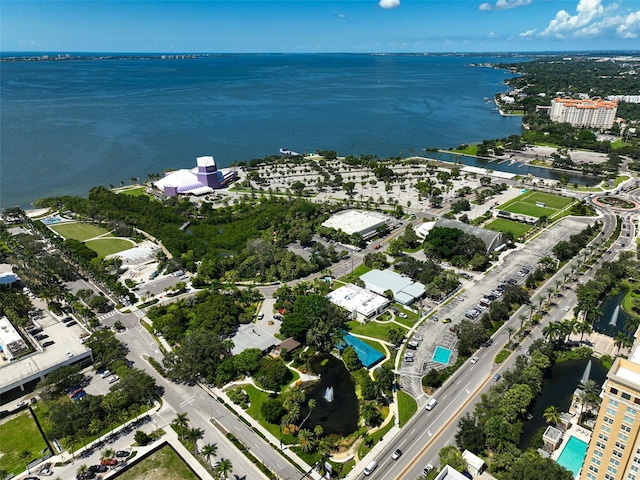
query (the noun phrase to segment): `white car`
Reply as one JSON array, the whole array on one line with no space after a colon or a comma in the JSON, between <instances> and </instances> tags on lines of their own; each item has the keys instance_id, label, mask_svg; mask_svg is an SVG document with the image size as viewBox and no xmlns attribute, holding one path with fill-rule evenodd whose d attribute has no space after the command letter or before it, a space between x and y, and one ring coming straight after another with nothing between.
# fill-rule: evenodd
<instances>
[{"instance_id":1,"label":"white car","mask_svg":"<svg viewBox=\"0 0 640 480\"><path fill-rule=\"evenodd\" d=\"M471 359L471 364L474 364L478 362L479 358L475 356Z\"/></svg>"},{"instance_id":2,"label":"white car","mask_svg":"<svg viewBox=\"0 0 640 480\"><path fill-rule=\"evenodd\" d=\"M568 312L569 311L571 307L569 306L565 306L564 308L565 309L563 310Z\"/></svg>"},{"instance_id":3,"label":"white car","mask_svg":"<svg viewBox=\"0 0 640 480\"><path fill-rule=\"evenodd\" d=\"M73 358L74 356L74 354L70 352L66 352L67 359L68 358Z\"/></svg>"}]
</instances>

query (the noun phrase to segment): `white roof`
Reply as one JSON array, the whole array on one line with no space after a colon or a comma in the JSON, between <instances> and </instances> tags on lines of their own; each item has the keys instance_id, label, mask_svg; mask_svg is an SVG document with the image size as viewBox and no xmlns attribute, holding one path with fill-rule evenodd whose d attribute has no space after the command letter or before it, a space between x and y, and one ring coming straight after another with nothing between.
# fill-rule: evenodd
<instances>
[{"instance_id":1,"label":"white roof","mask_svg":"<svg viewBox=\"0 0 640 480\"><path fill-rule=\"evenodd\" d=\"M368 211L354 210L344 210L334 214L321 225L325 227L343 231L349 235L358 232L362 232L368 229L376 227L388 221L389 217L381 213Z\"/></svg>"},{"instance_id":2,"label":"white roof","mask_svg":"<svg viewBox=\"0 0 640 480\"><path fill-rule=\"evenodd\" d=\"M388 299L382 296L352 284L347 284L329 293L327 297L332 303L341 307L350 312L356 311L361 314L368 317L383 307L390 303Z\"/></svg>"},{"instance_id":3,"label":"white roof","mask_svg":"<svg viewBox=\"0 0 640 480\"><path fill-rule=\"evenodd\" d=\"M463 459L467 460L467 464L476 470L481 470L484 464L484 460L466 449L462 454Z\"/></svg>"},{"instance_id":4,"label":"white roof","mask_svg":"<svg viewBox=\"0 0 640 480\"><path fill-rule=\"evenodd\" d=\"M205 167L210 166L215 166L215 162L213 156L200 156L202 157L197 157L197 166L201 166Z\"/></svg>"},{"instance_id":5,"label":"white roof","mask_svg":"<svg viewBox=\"0 0 640 480\"><path fill-rule=\"evenodd\" d=\"M432 222L425 222L419 225L415 230L416 235L421 238L426 238L426 237L429 233L429 232L435 225L435 221L430 221Z\"/></svg>"},{"instance_id":6,"label":"white roof","mask_svg":"<svg viewBox=\"0 0 640 480\"><path fill-rule=\"evenodd\" d=\"M621 378L640 386L640 373L628 369L620 366L615 374L615 375Z\"/></svg>"},{"instance_id":7,"label":"white roof","mask_svg":"<svg viewBox=\"0 0 640 480\"><path fill-rule=\"evenodd\" d=\"M196 169L191 170L183 169L167 173L165 177L155 182L154 184L157 188L162 190L166 186L181 187L179 186L186 185L196 183L199 181L195 173Z\"/></svg>"}]
</instances>

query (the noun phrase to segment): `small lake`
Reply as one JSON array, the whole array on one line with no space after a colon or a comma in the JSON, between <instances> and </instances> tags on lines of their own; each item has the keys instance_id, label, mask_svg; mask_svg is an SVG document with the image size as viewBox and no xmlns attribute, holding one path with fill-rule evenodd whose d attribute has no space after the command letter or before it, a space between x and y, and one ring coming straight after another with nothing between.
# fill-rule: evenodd
<instances>
[{"instance_id":1,"label":"small lake","mask_svg":"<svg viewBox=\"0 0 640 480\"><path fill-rule=\"evenodd\" d=\"M357 429L359 420L358 401L355 392L355 383L343 362L331 355L319 355L311 361L311 370L320 377L320 381L307 391L307 398L316 400L316 407L303 427L313 431L315 425L322 425L325 435L332 435L347 436ZM307 410L301 411L301 418L307 415Z\"/></svg>"},{"instance_id":2,"label":"small lake","mask_svg":"<svg viewBox=\"0 0 640 480\"><path fill-rule=\"evenodd\" d=\"M528 448L533 437L539 428L547 425L543 415L546 408L552 405L557 407L562 412L567 412L571 403L573 393L580 383L588 363L590 359L581 359L558 363L552 367L549 378L544 380L541 396L537 399L532 412L532 418L524 424L519 446L523 450ZM592 358L589 378L595 381L601 387L608 371L599 360Z\"/></svg>"}]
</instances>

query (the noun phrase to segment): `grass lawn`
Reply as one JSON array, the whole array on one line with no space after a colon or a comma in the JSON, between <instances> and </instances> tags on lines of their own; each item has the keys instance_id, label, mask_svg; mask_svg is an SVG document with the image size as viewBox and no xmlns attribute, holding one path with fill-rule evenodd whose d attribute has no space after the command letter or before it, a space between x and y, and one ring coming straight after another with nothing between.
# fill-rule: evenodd
<instances>
[{"instance_id":1,"label":"grass lawn","mask_svg":"<svg viewBox=\"0 0 640 480\"><path fill-rule=\"evenodd\" d=\"M95 251L101 259L108 255L132 248L135 246L132 242L124 239L114 238L105 238L103 239L97 239L86 242L86 246Z\"/></svg>"},{"instance_id":2,"label":"grass lawn","mask_svg":"<svg viewBox=\"0 0 640 480\"><path fill-rule=\"evenodd\" d=\"M268 399L268 395L249 384L241 386L249 396L250 400L250 406L247 410L247 412L251 417L255 419L276 438L279 439L281 435L280 426L269 423L263 417L261 411L262 404ZM283 442L289 444L295 443L296 441L294 437L290 435L282 435Z\"/></svg>"},{"instance_id":3,"label":"grass lawn","mask_svg":"<svg viewBox=\"0 0 640 480\"><path fill-rule=\"evenodd\" d=\"M451 152L456 153L463 154L471 156L477 156L478 145L468 145L463 149L457 149L451 150Z\"/></svg>"},{"instance_id":4,"label":"grass lawn","mask_svg":"<svg viewBox=\"0 0 640 480\"><path fill-rule=\"evenodd\" d=\"M354 333L384 340L385 341L389 341L388 331L391 329L403 328L394 323L380 323L373 321L368 322L364 324L354 320L349 322L348 323L349 330Z\"/></svg>"},{"instance_id":5,"label":"grass lawn","mask_svg":"<svg viewBox=\"0 0 640 480\"><path fill-rule=\"evenodd\" d=\"M498 218L484 227L486 228L495 231L506 233L508 232L512 232L515 238L519 238L525 235L533 226L529 225L515 221L501 218Z\"/></svg>"},{"instance_id":6,"label":"grass lawn","mask_svg":"<svg viewBox=\"0 0 640 480\"><path fill-rule=\"evenodd\" d=\"M387 353L384 349L384 348L380 342L366 339L359 339L384 355L387 355Z\"/></svg>"},{"instance_id":7,"label":"grass lawn","mask_svg":"<svg viewBox=\"0 0 640 480\"><path fill-rule=\"evenodd\" d=\"M66 239L75 239L79 241L85 241L88 239L108 234L108 230L98 226L86 223L77 222L75 223L71 223L55 225L50 226L51 229Z\"/></svg>"},{"instance_id":8,"label":"grass lawn","mask_svg":"<svg viewBox=\"0 0 640 480\"><path fill-rule=\"evenodd\" d=\"M133 196L140 196L145 195L145 189L144 185L139 187L133 188L119 191L118 193L121 194Z\"/></svg>"},{"instance_id":9,"label":"grass lawn","mask_svg":"<svg viewBox=\"0 0 640 480\"><path fill-rule=\"evenodd\" d=\"M198 480L198 476L194 474L187 464L168 444L149 456L139 461L132 467L125 472L118 476L118 480Z\"/></svg>"},{"instance_id":10,"label":"grass lawn","mask_svg":"<svg viewBox=\"0 0 640 480\"><path fill-rule=\"evenodd\" d=\"M620 184L621 183L629 179L631 177L622 175L623 176L617 176L614 181L614 188L618 187Z\"/></svg>"},{"instance_id":11,"label":"grass lawn","mask_svg":"<svg viewBox=\"0 0 640 480\"><path fill-rule=\"evenodd\" d=\"M417 319L417 315L413 314L409 312L408 314L407 312L408 318L404 319L398 316L395 317L395 321L402 324L403 325L408 328L411 328L415 323ZM410 314L414 316L410 316L410 315Z\"/></svg>"},{"instance_id":12,"label":"grass lawn","mask_svg":"<svg viewBox=\"0 0 640 480\"><path fill-rule=\"evenodd\" d=\"M397 392L398 403L399 425L402 428L410 418L416 413L417 409L417 402L408 394L403 391L399 390Z\"/></svg>"},{"instance_id":13,"label":"grass lawn","mask_svg":"<svg viewBox=\"0 0 640 480\"><path fill-rule=\"evenodd\" d=\"M17 474L27 469L25 464L38 458L46 447L46 443L40 434L37 428L34 420L28 410L24 410L13 418L0 425L0 445L0 469L4 470L9 473ZM30 452L30 456L25 460L21 459L20 454L24 451Z\"/></svg>"},{"instance_id":14,"label":"grass lawn","mask_svg":"<svg viewBox=\"0 0 640 480\"><path fill-rule=\"evenodd\" d=\"M372 269L362 264L355 268L352 273L348 274L338 279L346 283L352 283L356 280L362 275L370 271Z\"/></svg>"},{"instance_id":15,"label":"grass lawn","mask_svg":"<svg viewBox=\"0 0 640 480\"><path fill-rule=\"evenodd\" d=\"M361 460L382 437L393 427L394 423L394 419L391 419L384 427L376 431L367 437L373 441L372 447L368 447L363 441L358 448L358 456Z\"/></svg>"},{"instance_id":16,"label":"grass lawn","mask_svg":"<svg viewBox=\"0 0 640 480\"><path fill-rule=\"evenodd\" d=\"M518 214L522 214L534 217L541 217L543 216L550 217L558 210L546 207L541 207L527 203L523 202L513 202L509 206L501 208L501 209L509 212Z\"/></svg>"}]
</instances>

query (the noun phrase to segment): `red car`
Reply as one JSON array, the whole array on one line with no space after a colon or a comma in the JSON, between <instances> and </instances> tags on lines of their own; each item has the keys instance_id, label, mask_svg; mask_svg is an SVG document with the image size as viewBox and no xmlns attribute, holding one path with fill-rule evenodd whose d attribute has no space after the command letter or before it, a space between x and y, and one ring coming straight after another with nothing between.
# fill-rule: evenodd
<instances>
[{"instance_id":1,"label":"red car","mask_svg":"<svg viewBox=\"0 0 640 480\"><path fill-rule=\"evenodd\" d=\"M100 462L101 466L102 465L112 466L117 465L118 461L115 459L102 459Z\"/></svg>"}]
</instances>

